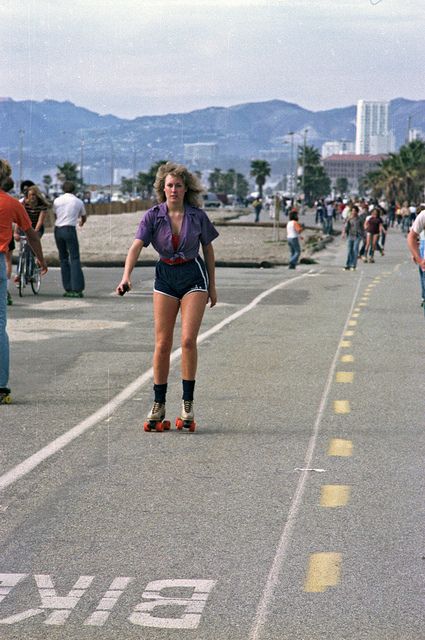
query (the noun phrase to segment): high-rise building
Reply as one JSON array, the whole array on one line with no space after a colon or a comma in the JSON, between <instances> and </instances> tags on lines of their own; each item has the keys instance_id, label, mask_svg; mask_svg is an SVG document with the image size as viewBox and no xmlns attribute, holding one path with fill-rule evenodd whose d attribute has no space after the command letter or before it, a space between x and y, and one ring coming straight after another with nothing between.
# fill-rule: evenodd
<instances>
[{"instance_id":1,"label":"high-rise building","mask_svg":"<svg viewBox=\"0 0 425 640\"><path fill-rule=\"evenodd\" d=\"M394 150L395 144L394 135L389 128L389 102L359 100L357 104L356 131L356 154L385 154Z\"/></svg>"},{"instance_id":2,"label":"high-rise building","mask_svg":"<svg viewBox=\"0 0 425 640\"><path fill-rule=\"evenodd\" d=\"M354 153L354 143L350 141L346 140L334 140L325 142L322 146L321 153L322 159L323 159L332 155L345 154L350 153Z\"/></svg>"},{"instance_id":3,"label":"high-rise building","mask_svg":"<svg viewBox=\"0 0 425 640\"><path fill-rule=\"evenodd\" d=\"M205 168L214 166L217 159L218 151L218 147L217 143L204 142L202 143L188 143L184 144L184 161L192 167Z\"/></svg>"}]
</instances>

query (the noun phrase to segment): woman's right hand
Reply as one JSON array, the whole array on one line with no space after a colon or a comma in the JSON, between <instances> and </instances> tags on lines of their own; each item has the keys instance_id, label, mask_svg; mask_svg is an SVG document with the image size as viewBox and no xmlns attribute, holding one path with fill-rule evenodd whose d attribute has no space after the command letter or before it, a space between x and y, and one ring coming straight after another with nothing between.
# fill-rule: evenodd
<instances>
[{"instance_id":1,"label":"woman's right hand","mask_svg":"<svg viewBox=\"0 0 425 640\"><path fill-rule=\"evenodd\" d=\"M131 284L130 280L124 279L122 279L122 280L118 286L117 286L115 291L117 295L124 296L127 292L131 290Z\"/></svg>"}]
</instances>

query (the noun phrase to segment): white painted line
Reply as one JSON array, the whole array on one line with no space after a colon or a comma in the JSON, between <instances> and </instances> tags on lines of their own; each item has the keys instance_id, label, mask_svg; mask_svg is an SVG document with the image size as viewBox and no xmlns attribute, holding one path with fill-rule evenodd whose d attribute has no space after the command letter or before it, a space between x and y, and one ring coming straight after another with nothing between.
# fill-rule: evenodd
<instances>
[{"instance_id":1,"label":"white painted line","mask_svg":"<svg viewBox=\"0 0 425 640\"><path fill-rule=\"evenodd\" d=\"M314 425L305 456L303 466L306 470L301 472L297 487L291 505L269 573L256 613L249 637L250 640L259 640L265 625L274 594L283 565L290 541L292 532L305 490L307 478L309 474L308 469L312 469L312 461L321 423L333 382L335 371L340 355L342 338L345 334L359 291L363 276L361 275L354 294L352 304L348 313L347 318L338 341L338 346L330 368L326 384L323 393Z\"/></svg>"},{"instance_id":2,"label":"white painted line","mask_svg":"<svg viewBox=\"0 0 425 640\"><path fill-rule=\"evenodd\" d=\"M105 405L68 431L57 438L4 474L0 476L0 491L6 488L29 473L43 462L69 444L87 430L106 419L140 389L153 378L153 367L137 378ZM264 299L280 289L290 285L310 275L311 271L299 276L293 277L280 283L261 293L248 304L198 336L198 345L202 342L253 309ZM181 356L181 347L171 353L171 364Z\"/></svg>"}]
</instances>

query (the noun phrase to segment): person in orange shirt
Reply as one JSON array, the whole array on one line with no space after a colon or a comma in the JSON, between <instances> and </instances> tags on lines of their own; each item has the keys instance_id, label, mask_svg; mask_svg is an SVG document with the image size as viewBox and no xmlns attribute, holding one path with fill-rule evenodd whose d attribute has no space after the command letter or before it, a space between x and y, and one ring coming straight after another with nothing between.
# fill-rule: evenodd
<instances>
[{"instance_id":1,"label":"person in orange shirt","mask_svg":"<svg viewBox=\"0 0 425 640\"><path fill-rule=\"evenodd\" d=\"M11 178L11 167L7 160L0 159L0 404L7 404L11 402L9 383L9 342L6 328L7 320L7 277L6 256L12 236L12 229L13 223L17 224L24 232L40 266L42 275L47 272L47 266L43 254L38 233L31 227L31 221L22 204L7 193L2 188L3 182Z\"/></svg>"}]
</instances>

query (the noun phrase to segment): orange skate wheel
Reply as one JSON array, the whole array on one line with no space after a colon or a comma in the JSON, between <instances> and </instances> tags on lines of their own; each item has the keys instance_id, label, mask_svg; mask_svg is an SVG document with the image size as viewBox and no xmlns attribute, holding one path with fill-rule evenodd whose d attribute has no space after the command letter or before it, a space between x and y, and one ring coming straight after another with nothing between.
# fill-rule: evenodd
<instances>
[{"instance_id":1,"label":"orange skate wheel","mask_svg":"<svg viewBox=\"0 0 425 640\"><path fill-rule=\"evenodd\" d=\"M189 432L195 432L196 427L196 423L194 421L190 424L189 428Z\"/></svg>"},{"instance_id":2,"label":"orange skate wheel","mask_svg":"<svg viewBox=\"0 0 425 640\"><path fill-rule=\"evenodd\" d=\"M150 432L151 431L151 427L149 422L145 422L143 426L144 427L144 431L146 432Z\"/></svg>"},{"instance_id":3,"label":"orange skate wheel","mask_svg":"<svg viewBox=\"0 0 425 640\"><path fill-rule=\"evenodd\" d=\"M166 420L164 420L162 424L163 424L163 429L166 431L170 430L171 426L171 425L170 421Z\"/></svg>"},{"instance_id":4,"label":"orange skate wheel","mask_svg":"<svg viewBox=\"0 0 425 640\"><path fill-rule=\"evenodd\" d=\"M155 423L155 430L158 432L163 432L164 430L164 426L163 422L159 421Z\"/></svg>"},{"instance_id":5,"label":"orange skate wheel","mask_svg":"<svg viewBox=\"0 0 425 640\"><path fill-rule=\"evenodd\" d=\"M183 428L183 420L182 422L181 418L177 418L175 422L175 423L177 430L182 430Z\"/></svg>"}]
</instances>

